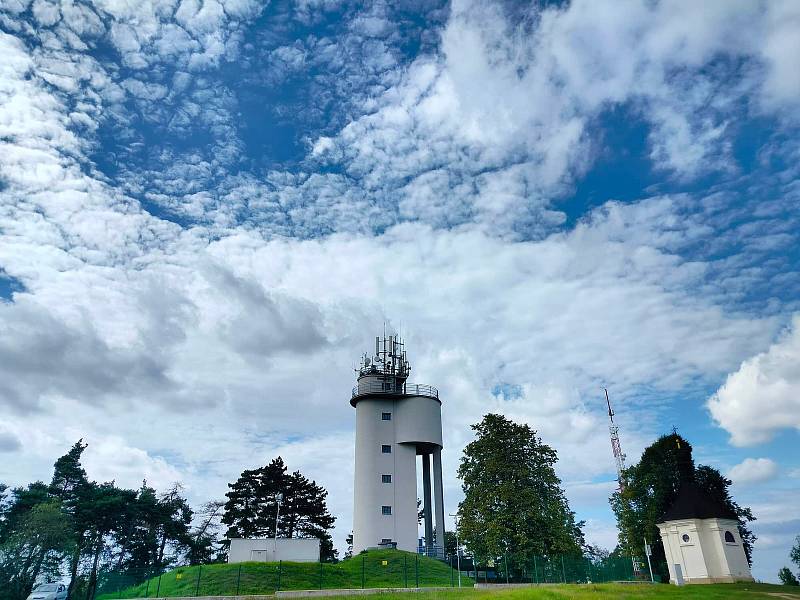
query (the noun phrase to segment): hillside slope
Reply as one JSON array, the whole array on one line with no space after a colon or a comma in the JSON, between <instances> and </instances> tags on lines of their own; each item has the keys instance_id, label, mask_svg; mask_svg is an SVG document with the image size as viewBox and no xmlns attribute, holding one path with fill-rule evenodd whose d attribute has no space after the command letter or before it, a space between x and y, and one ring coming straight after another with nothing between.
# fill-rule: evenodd
<instances>
[{"instance_id":1,"label":"hillside slope","mask_svg":"<svg viewBox=\"0 0 800 600\"><path fill-rule=\"evenodd\" d=\"M457 581L457 573L441 561L398 550L372 550L334 564L322 563L264 563L218 564L178 568L134 586L129 586L130 580L111 577L103 582L102 589L97 595L97 600L111 600L117 598L146 598L205 595L270 594L278 589L285 590L352 588L422 587L451 586ZM462 576L462 585L472 586L473 581Z\"/></svg>"}]
</instances>

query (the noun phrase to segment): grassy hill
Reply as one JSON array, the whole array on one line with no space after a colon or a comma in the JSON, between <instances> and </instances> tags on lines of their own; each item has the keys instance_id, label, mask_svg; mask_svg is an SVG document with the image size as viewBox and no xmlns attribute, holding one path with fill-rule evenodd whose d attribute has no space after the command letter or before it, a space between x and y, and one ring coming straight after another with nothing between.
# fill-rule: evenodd
<instances>
[{"instance_id":1,"label":"grassy hill","mask_svg":"<svg viewBox=\"0 0 800 600\"><path fill-rule=\"evenodd\" d=\"M203 595L270 594L277 590L303 590L308 589L414 587L450 586L457 579L457 573L441 561L398 550L373 550L342 561L336 564L318 563L264 563L218 564L177 568L159 577L153 578L134 586L128 586L125 580L111 578L104 582L96 600L110 600L118 598L147 598ZM462 576L462 585L472 585L472 580Z\"/></svg>"}]
</instances>

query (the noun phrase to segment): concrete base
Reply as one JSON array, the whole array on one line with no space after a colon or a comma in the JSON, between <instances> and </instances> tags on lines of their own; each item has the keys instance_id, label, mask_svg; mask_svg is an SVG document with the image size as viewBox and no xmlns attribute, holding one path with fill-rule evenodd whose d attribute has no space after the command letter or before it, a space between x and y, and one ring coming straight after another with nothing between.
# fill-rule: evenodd
<instances>
[{"instance_id":1,"label":"concrete base","mask_svg":"<svg viewBox=\"0 0 800 600\"><path fill-rule=\"evenodd\" d=\"M448 587L422 587L420 588L375 588L335 589L283 591L276 592L275 596L278 598L298 598L315 597L342 596L363 595L389 593L413 593L433 591L451 591L458 588Z\"/></svg>"},{"instance_id":2,"label":"concrete base","mask_svg":"<svg viewBox=\"0 0 800 600\"><path fill-rule=\"evenodd\" d=\"M702 578L684 579L684 585L705 584L730 583L735 583L744 582L751 583L755 581L753 577L740 577L728 576L726 577L712 577ZM670 580L670 584L677 585L676 580Z\"/></svg>"}]
</instances>

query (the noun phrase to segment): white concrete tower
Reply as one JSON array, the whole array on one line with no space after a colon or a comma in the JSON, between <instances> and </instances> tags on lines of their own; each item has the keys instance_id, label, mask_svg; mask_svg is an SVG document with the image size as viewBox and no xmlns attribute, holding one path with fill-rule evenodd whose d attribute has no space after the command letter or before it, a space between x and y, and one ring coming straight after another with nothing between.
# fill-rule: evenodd
<instances>
[{"instance_id":1,"label":"white concrete tower","mask_svg":"<svg viewBox=\"0 0 800 600\"><path fill-rule=\"evenodd\" d=\"M414 552L417 548L417 456L422 457L426 546L430 555L443 557L444 517L441 452L442 448L441 403L436 388L426 385L406 383L410 370L403 342L396 336L376 338L375 355L371 358L365 354L357 371L358 377L350 402L356 410L353 552L358 553L364 549L393 544L399 549ZM434 546L434 513L436 542ZM431 499L431 487L436 501Z\"/></svg>"}]
</instances>

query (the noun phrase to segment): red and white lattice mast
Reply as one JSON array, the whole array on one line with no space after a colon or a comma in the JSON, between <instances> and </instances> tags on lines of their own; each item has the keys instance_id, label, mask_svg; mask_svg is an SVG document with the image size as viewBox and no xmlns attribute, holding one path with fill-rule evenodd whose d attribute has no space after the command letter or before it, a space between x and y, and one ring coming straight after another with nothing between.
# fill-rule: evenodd
<instances>
[{"instance_id":1,"label":"red and white lattice mast","mask_svg":"<svg viewBox=\"0 0 800 600\"><path fill-rule=\"evenodd\" d=\"M615 414L610 404L608 393L606 388L604 388L608 409L608 413L610 420L609 430L610 434L612 448L616 466L617 474L617 479L620 492L624 492L625 484L624 473L626 456L621 449L619 434L619 427L614 423L613 418Z\"/></svg>"},{"instance_id":2,"label":"red and white lattice mast","mask_svg":"<svg viewBox=\"0 0 800 600\"><path fill-rule=\"evenodd\" d=\"M622 452L619 434L619 428L614 422L613 418L615 414L610 404L608 393L606 388L604 388L608 409L608 414L610 421L609 430L611 442L617 473L618 486L622 501L626 502L622 494L625 490L626 485L624 473L626 455ZM634 574L637 579L642 575L637 559L631 556Z\"/></svg>"}]
</instances>

